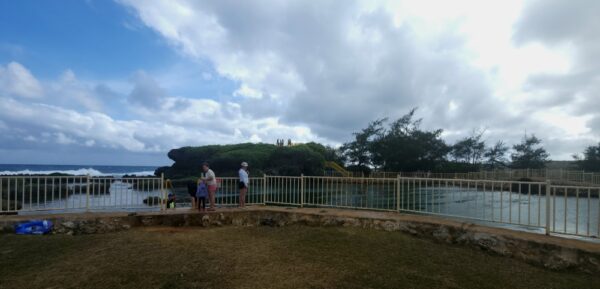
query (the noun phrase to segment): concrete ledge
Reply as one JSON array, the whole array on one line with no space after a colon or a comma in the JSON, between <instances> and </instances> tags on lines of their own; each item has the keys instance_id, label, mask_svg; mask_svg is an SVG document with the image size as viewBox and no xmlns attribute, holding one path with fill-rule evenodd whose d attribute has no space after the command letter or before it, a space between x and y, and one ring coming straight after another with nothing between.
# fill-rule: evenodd
<instances>
[{"instance_id":1,"label":"concrete ledge","mask_svg":"<svg viewBox=\"0 0 600 289\"><path fill-rule=\"evenodd\" d=\"M600 273L600 244L584 241L484 226L436 217L394 213L352 210L311 208L291 208L258 206L245 209L222 209L215 212L201 213L187 209L172 210L165 212L147 212L134 214L120 213L99 213L32 216L0 216L0 233L12 233L15 224L22 221L37 218L51 219L55 225L53 234L90 234L114 232L145 226L197 226L204 227L232 225L237 226L286 226L291 225L352 227L379 230L404 232L418 237L431 239L441 242L464 245L484 250L494 254L510 257L555 270L576 269L591 273Z\"/></svg>"}]
</instances>

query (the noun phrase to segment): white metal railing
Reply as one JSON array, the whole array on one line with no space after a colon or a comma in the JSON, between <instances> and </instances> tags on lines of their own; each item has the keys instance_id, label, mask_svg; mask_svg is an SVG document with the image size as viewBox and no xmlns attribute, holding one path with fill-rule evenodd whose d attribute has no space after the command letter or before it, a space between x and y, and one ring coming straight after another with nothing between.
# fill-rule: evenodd
<instances>
[{"instance_id":1,"label":"white metal railing","mask_svg":"<svg viewBox=\"0 0 600 289\"><path fill-rule=\"evenodd\" d=\"M562 186L551 186L549 194L549 206L550 216L548 226L550 231L557 233L599 237L600 227L600 188L596 187Z\"/></svg>"},{"instance_id":2,"label":"white metal railing","mask_svg":"<svg viewBox=\"0 0 600 289\"><path fill-rule=\"evenodd\" d=\"M363 178L308 176L266 176L250 178L250 185L246 197L246 204L254 204L341 208L404 212L455 217L542 229L547 233L571 234L581 236L596 237L600 236L600 188L592 186L573 186L553 185L549 182L527 182L504 180L408 178L398 176L394 178ZM79 176L0 176L0 213L25 213L33 211L60 211L129 210L165 209L168 191L165 187L164 178L122 178ZM235 206L239 204L238 178L219 178L216 201L219 206Z\"/></svg>"},{"instance_id":3,"label":"white metal railing","mask_svg":"<svg viewBox=\"0 0 600 289\"><path fill-rule=\"evenodd\" d=\"M545 198L545 191L547 184L542 182L529 182L507 181L440 179L418 178L400 178L400 200L399 210L412 212L451 216L484 221L543 228L546 223L544 218L546 213Z\"/></svg>"},{"instance_id":4,"label":"white metal railing","mask_svg":"<svg viewBox=\"0 0 600 289\"><path fill-rule=\"evenodd\" d=\"M455 217L540 229L548 233L555 233L594 237L598 237L600 232L600 212L599 187L555 186L548 182L528 182L504 180L440 179L422 178L363 178L303 176L297 177L266 176L265 204L285 205L395 211Z\"/></svg>"},{"instance_id":5,"label":"white metal railing","mask_svg":"<svg viewBox=\"0 0 600 289\"><path fill-rule=\"evenodd\" d=\"M397 179L371 178L355 178L333 177L303 177L305 186L303 195L305 200L304 204L310 206L332 207L345 208L362 209L395 211L397 208L396 196L397 192Z\"/></svg>"},{"instance_id":6,"label":"white metal railing","mask_svg":"<svg viewBox=\"0 0 600 289\"><path fill-rule=\"evenodd\" d=\"M301 193L303 189L302 184L303 177L273 176L265 176L265 180L264 203L267 204L290 205L298 205L302 206L303 202Z\"/></svg>"},{"instance_id":7,"label":"white metal railing","mask_svg":"<svg viewBox=\"0 0 600 289\"><path fill-rule=\"evenodd\" d=\"M227 177L223 178L217 178L218 188L215 197L216 204L220 206L235 206L239 205L239 178L233 177ZM263 194L265 177L251 177L249 180L248 190L246 194L246 204L264 204Z\"/></svg>"},{"instance_id":8,"label":"white metal railing","mask_svg":"<svg viewBox=\"0 0 600 289\"><path fill-rule=\"evenodd\" d=\"M454 179L499 180L516 180L524 178L540 181L546 181L546 180L575 183L585 185L589 185L600 186L600 173L589 172L573 170L557 169L506 169L504 170L494 170L460 173L445 173L423 172L372 172L367 176L375 178L394 178L399 175L403 177L418 178ZM336 176L331 173L327 173L331 176ZM358 177L362 176L359 173Z\"/></svg>"},{"instance_id":9,"label":"white metal railing","mask_svg":"<svg viewBox=\"0 0 600 289\"><path fill-rule=\"evenodd\" d=\"M132 178L95 177L87 176L0 176L0 213L9 213L39 211L81 211L127 209L143 209L162 208L166 197L163 178L148 177Z\"/></svg>"}]
</instances>

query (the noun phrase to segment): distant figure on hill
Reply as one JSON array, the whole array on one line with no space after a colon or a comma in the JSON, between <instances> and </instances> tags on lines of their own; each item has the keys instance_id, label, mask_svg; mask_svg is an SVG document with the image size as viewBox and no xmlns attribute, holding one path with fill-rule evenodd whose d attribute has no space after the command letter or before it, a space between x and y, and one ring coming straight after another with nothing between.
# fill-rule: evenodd
<instances>
[{"instance_id":1,"label":"distant figure on hill","mask_svg":"<svg viewBox=\"0 0 600 289\"><path fill-rule=\"evenodd\" d=\"M249 181L248 170L248 163L246 162L242 162L241 167L238 173L239 173L239 204L240 208L244 208L245 206L245 200L246 194L248 190Z\"/></svg>"},{"instance_id":2,"label":"distant figure on hill","mask_svg":"<svg viewBox=\"0 0 600 289\"><path fill-rule=\"evenodd\" d=\"M215 196L217 188L217 182L215 174L209 167L209 164L205 162L202 166L202 169L204 173L204 176L200 178L200 181L204 181L208 188L208 196L210 204L209 211L214 211L215 209Z\"/></svg>"}]
</instances>

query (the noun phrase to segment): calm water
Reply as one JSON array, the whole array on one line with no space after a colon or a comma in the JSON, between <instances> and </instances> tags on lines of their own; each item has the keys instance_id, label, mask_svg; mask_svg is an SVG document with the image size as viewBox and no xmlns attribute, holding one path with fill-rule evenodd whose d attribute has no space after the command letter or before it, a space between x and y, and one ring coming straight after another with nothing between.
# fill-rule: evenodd
<instances>
[{"instance_id":1,"label":"calm water","mask_svg":"<svg viewBox=\"0 0 600 289\"><path fill-rule=\"evenodd\" d=\"M545 227L546 221L546 195L533 194L521 194L508 191L485 191L472 189L468 190L458 187L438 187L434 188L415 188L401 190L399 205L402 210L426 213L440 214L529 227ZM551 230L556 232L583 235L596 236L600 233L599 221L600 201L593 193L588 197L587 192L582 192L579 197L559 195L550 197L550 210ZM365 190L354 188L341 190L323 191L321 189L307 190L305 197L307 203L315 205L342 207L372 208L387 210L396 210L397 204L395 188L384 189L371 187ZM287 202L286 197L279 199L272 197L275 202ZM294 196L290 196L294 202Z\"/></svg>"}]
</instances>

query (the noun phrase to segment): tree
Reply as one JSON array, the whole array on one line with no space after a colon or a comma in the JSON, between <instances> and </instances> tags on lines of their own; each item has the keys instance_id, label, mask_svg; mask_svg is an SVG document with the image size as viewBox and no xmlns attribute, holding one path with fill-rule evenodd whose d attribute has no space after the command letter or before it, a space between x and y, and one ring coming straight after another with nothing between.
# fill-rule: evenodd
<instances>
[{"instance_id":1,"label":"tree","mask_svg":"<svg viewBox=\"0 0 600 289\"><path fill-rule=\"evenodd\" d=\"M450 153L455 161L475 165L477 165L481 163L483 156L485 152L485 142L481 140L484 130L477 132L473 131L472 135L460 140L452 146Z\"/></svg>"},{"instance_id":2,"label":"tree","mask_svg":"<svg viewBox=\"0 0 600 289\"><path fill-rule=\"evenodd\" d=\"M510 148L504 144L503 141L498 141L494 146L487 149L484 154L485 162L486 167L493 169L502 168L506 167L508 161L506 158L506 154Z\"/></svg>"},{"instance_id":3,"label":"tree","mask_svg":"<svg viewBox=\"0 0 600 289\"><path fill-rule=\"evenodd\" d=\"M355 138L353 141L344 144L340 149L344 157L347 159L350 164L360 168L367 168L373 164L372 159L372 147L376 140L380 138L384 129L383 124L387 119L380 119L372 122L365 128L358 132L353 134Z\"/></svg>"},{"instance_id":4,"label":"tree","mask_svg":"<svg viewBox=\"0 0 600 289\"><path fill-rule=\"evenodd\" d=\"M535 169L544 168L549 155L546 151L541 145L542 141L533 134L530 136L525 135L521 143L513 146L514 151L511 155L512 163L512 168L521 168L519 169L531 168Z\"/></svg>"},{"instance_id":5,"label":"tree","mask_svg":"<svg viewBox=\"0 0 600 289\"><path fill-rule=\"evenodd\" d=\"M410 112L385 127L386 119L377 120L355 135L355 140L344 145L344 155L355 165L361 165L389 171L404 171L433 170L444 161L449 149L441 137L442 130L425 131L420 129L421 119L413 120L416 109L412 109Z\"/></svg>"},{"instance_id":6,"label":"tree","mask_svg":"<svg viewBox=\"0 0 600 289\"><path fill-rule=\"evenodd\" d=\"M309 146L303 145L296 145L298 146L286 147L279 147L272 152L267 161L267 167L264 171L268 174L290 176L297 176L301 174L312 175L318 175L322 174L324 169L323 165L325 161L324 156L312 150Z\"/></svg>"},{"instance_id":7,"label":"tree","mask_svg":"<svg viewBox=\"0 0 600 289\"><path fill-rule=\"evenodd\" d=\"M583 155L583 159L578 156L574 156L577 161L579 168L583 170L590 171L600 171L600 143L596 146L589 146L584 150Z\"/></svg>"},{"instance_id":8,"label":"tree","mask_svg":"<svg viewBox=\"0 0 600 289\"><path fill-rule=\"evenodd\" d=\"M312 150L320 154L324 157L326 161L333 161L339 163L344 163L344 158L341 154L339 150L328 145L324 145L317 143L313 142L309 142L309 143L304 144Z\"/></svg>"}]
</instances>

